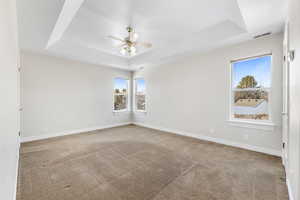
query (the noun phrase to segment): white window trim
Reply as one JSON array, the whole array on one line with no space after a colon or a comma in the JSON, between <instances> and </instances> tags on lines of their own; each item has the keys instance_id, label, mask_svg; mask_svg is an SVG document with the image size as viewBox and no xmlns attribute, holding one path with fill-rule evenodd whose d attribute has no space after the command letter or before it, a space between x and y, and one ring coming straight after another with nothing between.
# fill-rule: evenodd
<instances>
[{"instance_id":1,"label":"white window trim","mask_svg":"<svg viewBox=\"0 0 300 200\"><path fill-rule=\"evenodd\" d=\"M273 85L272 83L273 79L272 74L273 76L273 57L272 52L268 52L270 53L264 53L251 56L243 58L235 59L231 60L230 63L230 77L229 82L230 80L229 87L229 118L227 121L230 125L238 127L256 129L268 131L274 131L275 126L277 126L273 123L272 116L272 89ZM268 92L269 105L268 106L269 113L269 120L260 120L242 119L238 119L233 117L233 104L234 100L232 84L233 78L233 63L240 61L244 61L262 57L266 57L264 56L271 56L271 73L270 88Z\"/></svg>"},{"instance_id":2,"label":"white window trim","mask_svg":"<svg viewBox=\"0 0 300 200\"><path fill-rule=\"evenodd\" d=\"M112 109L113 113L117 113L128 112L130 111L129 107L130 109L130 98L129 100L130 94L130 79L122 77L114 77L113 80L113 91L112 98L113 96L112 103ZM114 80L117 79L119 79L117 78L126 80L127 84L127 98L126 98L127 100L126 109L119 110L115 110L114 108L115 92L114 94L115 89L114 84L115 84Z\"/></svg>"},{"instance_id":3,"label":"white window trim","mask_svg":"<svg viewBox=\"0 0 300 200\"><path fill-rule=\"evenodd\" d=\"M243 120L233 119L235 120L229 120L227 121L229 125L237 127L253 129L268 131L274 131L274 130L276 126L274 123L267 121L259 122L255 122L248 120L249 121Z\"/></svg>"},{"instance_id":4,"label":"white window trim","mask_svg":"<svg viewBox=\"0 0 300 200\"><path fill-rule=\"evenodd\" d=\"M136 96L137 86L137 82L135 81L140 80L144 80L146 84L146 82L145 79L142 77L137 77L139 78L134 78L133 81L133 86L134 90L133 88L134 92L133 91L134 95L133 98L134 110L133 108L134 112L145 113L147 113L147 88L145 85L145 110L141 110L137 109L136 102Z\"/></svg>"}]
</instances>

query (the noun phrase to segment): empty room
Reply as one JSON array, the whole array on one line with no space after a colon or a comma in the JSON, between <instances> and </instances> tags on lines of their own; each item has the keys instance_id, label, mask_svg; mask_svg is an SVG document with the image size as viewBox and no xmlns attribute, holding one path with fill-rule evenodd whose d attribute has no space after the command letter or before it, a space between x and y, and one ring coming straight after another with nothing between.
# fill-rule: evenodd
<instances>
[{"instance_id":1,"label":"empty room","mask_svg":"<svg viewBox=\"0 0 300 200\"><path fill-rule=\"evenodd\" d=\"M300 0L171 0L0 0L0 200L300 200L300 11Z\"/></svg>"}]
</instances>

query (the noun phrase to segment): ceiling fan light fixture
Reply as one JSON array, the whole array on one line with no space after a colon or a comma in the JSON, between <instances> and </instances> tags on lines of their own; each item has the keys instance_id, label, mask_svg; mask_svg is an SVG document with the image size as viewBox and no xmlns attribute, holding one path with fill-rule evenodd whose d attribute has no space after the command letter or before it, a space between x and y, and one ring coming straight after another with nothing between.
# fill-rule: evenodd
<instances>
[{"instance_id":1,"label":"ceiling fan light fixture","mask_svg":"<svg viewBox=\"0 0 300 200\"><path fill-rule=\"evenodd\" d=\"M126 51L125 47L123 48L121 48L120 53L125 56L126 55Z\"/></svg>"},{"instance_id":2,"label":"ceiling fan light fixture","mask_svg":"<svg viewBox=\"0 0 300 200\"><path fill-rule=\"evenodd\" d=\"M121 41L122 43L120 50L120 53L125 56L132 56L136 55L137 51L136 45L137 46L141 46L147 48L151 48L152 46L152 44L151 43L143 42L137 42L138 37L139 37L137 33L134 31L132 27L127 27L128 36L123 39L118 38L120 37L111 36L107 36L110 38L114 40Z\"/></svg>"},{"instance_id":3,"label":"ceiling fan light fixture","mask_svg":"<svg viewBox=\"0 0 300 200\"><path fill-rule=\"evenodd\" d=\"M121 54L125 56L133 56L135 55L137 51L136 47L132 46L124 46L126 47L122 47L120 51Z\"/></svg>"},{"instance_id":4,"label":"ceiling fan light fixture","mask_svg":"<svg viewBox=\"0 0 300 200\"><path fill-rule=\"evenodd\" d=\"M137 50L136 51L136 47L132 46L129 47L129 52L131 55L135 55Z\"/></svg>"}]
</instances>

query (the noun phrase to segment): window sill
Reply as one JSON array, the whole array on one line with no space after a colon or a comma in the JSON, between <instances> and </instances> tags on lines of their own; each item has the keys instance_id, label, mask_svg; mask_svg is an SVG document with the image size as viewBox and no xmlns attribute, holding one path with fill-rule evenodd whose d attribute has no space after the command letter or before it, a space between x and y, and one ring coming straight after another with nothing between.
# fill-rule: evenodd
<instances>
[{"instance_id":1,"label":"window sill","mask_svg":"<svg viewBox=\"0 0 300 200\"><path fill-rule=\"evenodd\" d=\"M237 127L245 128L254 129L260 130L273 132L275 128L276 125L274 123L270 122L256 122L250 121L234 120L232 119L227 121L229 124L229 125Z\"/></svg>"},{"instance_id":2,"label":"window sill","mask_svg":"<svg viewBox=\"0 0 300 200\"><path fill-rule=\"evenodd\" d=\"M146 115L147 111L143 110L136 110L133 112L138 113L145 113Z\"/></svg>"},{"instance_id":3,"label":"window sill","mask_svg":"<svg viewBox=\"0 0 300 200\"><path fill-rule=\"evenodd\" d=\"M122 110L113 110L113 113L119 113L130 112L126 109Z\"/></svg>"}]
</instances>

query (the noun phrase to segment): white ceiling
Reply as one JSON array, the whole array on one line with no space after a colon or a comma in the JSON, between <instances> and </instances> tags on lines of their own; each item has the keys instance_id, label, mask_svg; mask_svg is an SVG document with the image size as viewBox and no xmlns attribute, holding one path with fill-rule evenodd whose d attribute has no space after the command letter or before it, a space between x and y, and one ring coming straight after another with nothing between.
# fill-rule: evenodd
<instances>
[{"instance_id":1,"label":"white ceiling","mask_svg":"<svg viewBox=\"0 0 300 200\"><path fill-rule=\"evenodd\" d=\"M203 51L231 43L239 42L251 39L254 35L269 32L275 33L282 31L286 13L286 1L282 0L187 0L150 0L33 0L18 0L18 9L20 45L22 49L31 51L74 59L90 63L105 65L131 70L135 70L140 67L162 62L197 51ZM106 37L112 35L123 38L127 35L126 28L128 24L132 26L139 35L138 40L152 43L153 47L149 49L139 48L137 55L130 57L123 56L119 53L118 42Z\"/></svg>"}]
</instances>

